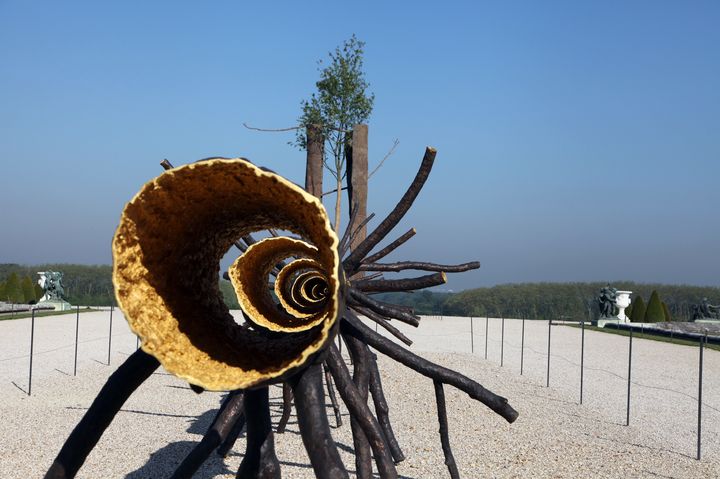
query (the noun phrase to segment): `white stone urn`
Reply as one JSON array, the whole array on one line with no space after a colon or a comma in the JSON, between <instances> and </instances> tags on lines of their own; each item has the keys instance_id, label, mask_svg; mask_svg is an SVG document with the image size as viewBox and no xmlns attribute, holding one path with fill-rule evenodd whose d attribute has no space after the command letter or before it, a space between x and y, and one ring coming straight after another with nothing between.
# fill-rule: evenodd
<instances>
[{"instance_id":1,"label":"white stone urn","mask_svg":"<svg viewBox=\"0 0 720 479\"><path fill-rule=\"evenodd\" d=\"M617 316L620 321L625 323L629 322L629 318L625 315L625 309L631 304L630 295L633 291L617 291L615 303L619 311Z\"/></svg>"}]
</instances>

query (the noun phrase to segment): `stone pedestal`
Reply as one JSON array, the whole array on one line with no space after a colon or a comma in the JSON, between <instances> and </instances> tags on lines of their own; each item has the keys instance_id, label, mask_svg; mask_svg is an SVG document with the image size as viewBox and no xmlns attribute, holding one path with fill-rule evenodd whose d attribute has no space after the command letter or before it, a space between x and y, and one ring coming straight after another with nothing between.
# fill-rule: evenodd
<instances>
[{"instance_id":1,"label":"stone pedestal","mask_svg":"<svg viewBox=\"0 0 720 479\"><path fill-rule=\"evenodd\" d=\"M73 306L69 303L65 301L61 300L42 300L37 303L37 307L45 307L43 308L53 307L55 311L65 311L72 310Z\"/></svg>"}]
</instances>

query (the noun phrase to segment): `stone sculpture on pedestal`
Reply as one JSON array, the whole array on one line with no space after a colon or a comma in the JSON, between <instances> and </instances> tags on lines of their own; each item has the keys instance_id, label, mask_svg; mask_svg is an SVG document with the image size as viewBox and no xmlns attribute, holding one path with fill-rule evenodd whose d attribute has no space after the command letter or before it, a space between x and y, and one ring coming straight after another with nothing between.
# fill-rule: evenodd
<instances>
[{"instance_id":1,"label":"stone sculpture on pedestal","mask_svg":"<svg viewBox=\"0 0 720 479\"><path fill-rule=\"evenodd\" d=\"M36 273L41 276L37 283L44 289L44 294L38 302L38 306L52 306L57 311L71 310L72 306L64 298L64 289L62 283L63 274L61 272L46 271Z\"/></svg>"}]
</instances>

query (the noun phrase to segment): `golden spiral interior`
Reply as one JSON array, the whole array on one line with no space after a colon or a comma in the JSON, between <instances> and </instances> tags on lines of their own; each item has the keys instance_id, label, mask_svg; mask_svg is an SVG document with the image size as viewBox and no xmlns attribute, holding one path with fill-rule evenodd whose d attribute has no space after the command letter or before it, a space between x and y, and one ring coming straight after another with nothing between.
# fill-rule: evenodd
<instances>
[{"instance_id":1,"label":"golden spiral interior","mask_svg":"<svg viewBox=\"0 0 720 479\"><path fill-rule=\"evenodd\" d=\"M230 277L238 297L241 308L255 325L273 331L295 332L309 329L327 320L328 315L334 312L330 301L323 301L319 298L315 299L311 308L306 304L299 303L283 294L288 287L292 288L298 277L282 272L287 269L294 271L299 263L308 267L316 282L327 290L328 286L328 279L319 260L317 248L303 241L287 237L270 237L250 246L245 253L234 262L229 271ZM278 300L277 304L271 295L267 283L257 279L266 277L281 260L291 257L311 258L309 261L297 260L281 269L276 279L274 287Z\"/></svg>"},{"instance_id":2,"label":"golden spiral interior","mask_svg":"<svg viewBox=\"0 0 720 479\"><path fill-rule=\"evenodd\" d=\"M116 297L133 331L141 338L143 351L155 356L168 371L209 391L241 389L276 381L295 370L321 351L333 333L339 308L339 274L338 241L320 201L296 185L243 159L212 159L171 169L146 184L124 208L113 242L113 277ZM286 311L268 311L267 266L289 256L313 260L311 270L322 277L324 296L321 306L308 311L309 315L299 318ZM220 260L236 239L246 234L270 228L289 231L303 239L273 238L254 244L241 258L248 256L241 273L234 266L231 271L234 285L242 284L242 291L251 291L243 304L255 327L243 328L236 323L224 303L218 285ZM284 332L280 335L267 333L266 329Z\"/></svg>"}]
</instances>

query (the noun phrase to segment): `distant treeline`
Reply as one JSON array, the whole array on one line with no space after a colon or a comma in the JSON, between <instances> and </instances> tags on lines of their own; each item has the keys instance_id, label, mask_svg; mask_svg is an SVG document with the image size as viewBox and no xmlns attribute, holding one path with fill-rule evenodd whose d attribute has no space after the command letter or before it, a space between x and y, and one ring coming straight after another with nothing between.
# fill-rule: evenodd
<instances>
[{"instance_id":1,"label":"distant treeline","mask_svg":"<svg viewBox=\"0 0 720 479\"><path fill-rule=\"evenodd\" d=\"M437 293L426 290L414 293L387 293L374 296L380 300L413 307L418 314L431 315L484 316L548 319L566 318L571 319L596 318L598 314L597 298L604 282L586 283L528 283L510 284L467 290L456 293ZM66 298L71 304L88 305L109 305L114 301L112 281L112 266L106 265L49 264L29 266L13 264L0 264L0 300L7 301L9 294L13 294L14 302L28 302L24 296L39 298L42 294L37 286L38 272L49 270L62 272ZM699 304L704 296L713 304L720 304L720 288L682 285L644 284L625 281L610 282L616 289L633 291L632 298L642 297L647 304L653 291L657 291L659 298L666 305L672 320L685 321L692 317L692 305ZM239 309L237 299L230 282L220 279L219 286L226 303L230 309ZM6 288L9 281L12 288ZM33 286L30 293L29 283Z\"/></svg>"},{"instance_id":2,"label":"distant treeline","mask_svg":"<svg viewBox=\"0 0 720 479\"><path fill-rule=\"evenodd\" d=\"M0 301L19 303L28 303L41 298L43 292L37 283L39 277L37 273L43 271L58 271L63 273L62 281L66 300L74 305L93 306L109 306L114 300L112 280L112 266L108 265L50 264L35 265L31 266L14 264L0 264ZM231 310L239 308L235 294L230 282L220 279L220 288L226 302Z\"/></svg>"},{"instance_id":3,"label":"distant treeline","mask_svg":"<svg viewBox=\"0 0 720 479\"><path fill-rule=\"evenodd\" d=\"M71 304L96 306L103 305L110 305L113 299L112 272L112 266L108 265L51 264L32 265L32 266L13 264L0 264L0 283L7 284L15 275L23 282L31 281L34 286L39 278L37 273L43 271L58 271L63 273L62 281L65 297ZM10 297L11 291L5 291L0 300L16 302L29 302L25 297L23 301L17 301L15 297ZM42 290L37 286L36 290L38 294L35 299L39 299L42 295Z\"/></svg>"},{"instance_id":4,"label":"distant treeline","mask_svg":"<svg viewBox=\"0 0 720 479\"><path fill-rule=\"evenodd\" d=\"M424 291L411 294L403 293L388 293L375 296L381 300L414 307L418 314L439 315L480 316L549 319L567 318L579 320L597 317L599 312L597 300L600 290L607 283L601 282L589 283L526 283L510 284L467 290L457 293L436 293ZM660 298L667 306L671 317L674 321L686 321L692 318L692 305L700 303L703 297L707 297L711 304L720 304L720 288L683 285L645 284L627 281L618 281L609 283L616 289L633 291L631 298L642 297L647 304L653 291L657 291Z\"/></svg>"}]
</instances>

